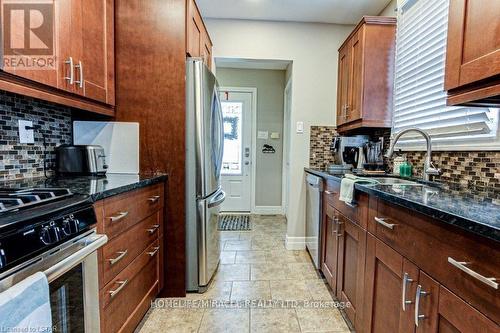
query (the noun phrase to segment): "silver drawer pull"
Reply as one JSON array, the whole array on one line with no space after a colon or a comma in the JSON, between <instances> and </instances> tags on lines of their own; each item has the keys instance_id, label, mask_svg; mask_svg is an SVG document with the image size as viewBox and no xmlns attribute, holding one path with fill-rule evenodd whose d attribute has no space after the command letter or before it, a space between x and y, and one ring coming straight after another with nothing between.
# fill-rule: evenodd
<instances>
[{"instance_id":1,"label":"silver drawer pull","mask_svg":"<svg viewBox=\"0 0 500 333\"><path fill-rule=\"evenodd\" d=\"M385 218L374 217L374 220L379 224L389 229L393 230L396 225L397 224L393 224L387 223Z\"/></svg>"},{"instance_id":2,"label":"silver drawer pull","mask_svg":"<svg viewBox=\"0 0 500 333\"><path fill-rule=\"evenodd\" d=\"M112 265L116 264L118 262L126 256L128 252L128 250L124 250L126 251L119 251L115 253L120 254L115 258L107 259L110 263Z\"/></svg>"},{"instance_id":3,"label":"silver drawer pull","mask_svg":"<svg viewBox=\"0 0 500 333\"><path fill-rule=\"evenodd\" d=\"M120 285L117 289L109 291L110 297L112 298L116 296L128 283L128 278L127 280L121 281L116 281L116 283Z\"/></svg>"},{"instance_id":4,"label":"silver drawer pull","mask_svg":"<svg viewBox=\"0 0 500 333\"><path fill-rule=\"evenodd\" d=\"M471 263L465 262L460 262L450 257L448 257L448 262L457 268L485 284L493 288L498 290L498 283L495 281L499 280L497 278L489 277L489 278L482 275L478 273L467 267L466 266L466 265Z\"/></svg>"},{"instance_id":5,"label":"silver drawer pull","mask_svg":"<svg viewBox=\"0 0 500 333\"><path fill-rule=\"evenodd\" d=\"M126 217L129 213L128 211L123 211L125 212L121 212L114 216L109 217L109 218L111 221L112 222L116 222L121 220Z\"/></svg>"},{"instance_id":6,"label":"silver drawer pull","mask_svg":"<svg viewBox=\"0 0 500 333\"><path fill-rule=\"evenodd\" d=\"M426 317L425 315L419 314L419 312L420 298L423 296L427 296L431 294L429 293L424 291L423 292L421 284L417 286L415 301L415 324L418 328L419 324L419 321L425 319Z\"/></svg>"},{"instance_id":7,"label":"silver drawer pull","mask_svg":"<svg viewBox=\"0 0 500 333\"><path fill-rule=\"evenodd\" d=\"M405 272L404 275L403 279L402 292L402 307L403 311L406 311L406 305L411 304L412 304L412 301L410 300L406 300L406 292L407 286L408 284L413 282L413 279L410 278L408 273Z\"/></svg>"},{"instance_id":8,"label":"silver drawer pull","mask_svg":"<svg viewBox=\"0 0 500 333\"><path fill-rule=\"evenodd\" d=\"M151 226L153 227L149 229L146 229L146 231L150 233L151 234L152 234L161 226L157 224Z\"/></svg>"},{"instance_id":9,"label":"silver drawer pull","mask_svg":"<svg viewBox=\"0 0 500 333\"><path fill-rule=\"evenodd\" d=\"M159 201L160 197L161 196L154 196L149 198L148 197L148 201L152 202L150 203L155 203Z\"/></svg>"},{"instance_id":10,"label":"silver drawer pull","mask_svg":"<svg viewBox=\"0 0 500 333\"><path fill-rule=\"evenodd\" d=\"M344 202L346 206L347 205L349 207L354 209L355 208L358 206L356 203L352 203Z\"/></svg>"},{"instance_id":11,"label":"silver drawer pull","mask_svg":"<svg viewBox=\"0 0 500 333\"><path fill-rule=\"evenodd\" d=\"M76 66L74 67L79 69L80 76L80 80L75 80L74 82L78 84L80 89L81 88L85 87L84 86L83 67L83 65L81 61L80 60L78 65L74 65Z\"/></svg>"},{"instance_id":12,"label":"silver drawer pull","mask_svg":"<svg viewBox=\"0 0 500 333\"><path fill-rule=\"evenodd\" d=\"M155 247L154 246L153 251L149 252L145 252L151 257L152 257L157 254L158 250L159 252L160 247Z\"/></svg>"},{"instance_id":13,"label":"silver drawer pull","mask_svg":"<svg viewBox=\"0 0 500 333\"><path fill-rule=\"evenodd\" d=\"M325 189L324 193L330 195L336 195L336 193L326 190Z\"/></svg>"}]
</instances>

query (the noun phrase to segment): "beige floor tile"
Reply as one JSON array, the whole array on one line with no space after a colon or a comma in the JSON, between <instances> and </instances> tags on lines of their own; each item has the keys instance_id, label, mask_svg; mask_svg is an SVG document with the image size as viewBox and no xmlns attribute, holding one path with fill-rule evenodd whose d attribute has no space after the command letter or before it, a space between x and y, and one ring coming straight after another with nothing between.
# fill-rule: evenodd
<instances>
[{"instance_id":1,"label":"beige floor tile","mask_svg":"<svg viewBox=\"0 0 500 333\"><path fill-rule=\"evenodd\" d=\"M222 251L220 257L220 264L234 264L235 262L236 255L236 251Z\"/></svg>"},{"instance_id":2,"label":"beige floor tile","mask_svg":"<svg viewBox=\"0 0 500 333\"><path fill-rule=\"evenodd\" d=\"M251 241L247 240L241 240L243 241L237 240L228 240L227 242L226 240L224 247L224 251L239 251L250 250L251 248Z\"/></svg>"},{"instance_id":3,"label":"beige floor tile","mask_svg":"<svg viewBox=\"0 0 500 333\"><path fill-rule=\"evenodd\" d=\"M299 322L302 332L323 332L327 331L338 332L350 332L350 331L339 311L339 310L332 308L319 309L311 308L295 308L298 316Z\"/></svg>"},{"instance_id":4,"label":"beige floor tile","mask_svg":"<svg viewBox=\"0 0 500 333\"><path fill-rule=\"evenodd\" d=\"M301 332L295 310L293 309L251 309L250 318L251 333L290 333Z\"/></svg>"},{"instance_id":5,"label":"beige floor tile","mask_svg":"<svg viewBox=\"0 0 500 333\"><path fill-rule=\"evenodd\" d=\"M199 333L220 333L249 332L249 309L207 309L204 314L200 326Z\"/></svg>"},{"instance_id":6,"label":"beige floor tile","mask_svg":"<svg viewBox=\"0 0 500 333\"><path fill-rule=\"evenodd\" d=\"M313 262L307 262L305 263L287 263L287 266L290 272L292 277L290 278L295 279L320 279L321 277L320 273L318 272L312 263Z\"/></svg>"},{"instance_id":7,"label":"beige floor tile","mask_svg":"<svg viewBox=\"0 0 500 333\"><path fill-rule=\"evenodd\" d=\"M184 309L166 308L164 309L152 309L149 314L142 327L138 328L138 332L143 333L188 333L197 332L200 326L204 311L204 309Z\"/></svg>"},{"instance_id":8,"label":"beige floor tile","mask_svg":"<svg viewBox=\"0 0 500 333\"><path fill-rule=\"evenodd\" d=\"M283 280L289 278L290 274L286 265L272 264L264 263L266 264L251 264L251 280Z\"/></svg>"},{"instance_id":9,"label":"beige floor tile","mask_svg":"<svg viewBox=\"0 0 500 333\"><path fill-rule=\"evenodd\" d=\"M210 285L208 289L205 293L189 293L186 295L186 299L203 300L212 300L229 301L231 293L232 285L232 281L225 281L213 280Z\"/></svg>"},{"instance_id":10,"label":"beige floor tile","mask_svg":"<svg viewBox=\"0 0 500 333\"><path fill-rule=\"evenodd\" d=\"M231 294L231 301L256 300L270 300L271 298L270 286L269 281L234 281L233 284Z\"/></svg>"},{"instance_id":11,"label":"beige floor tile","mask_svg":"<svg viewBox=\"0 0 500 333\"><path fill-rule=\"evenodd\" d=\"M232 281L249 280L250 276L250 264L221 264L216 274L215 279L219 281Z\"/></svg>"},{"instance_id":12,"label":"beige floor tile","mask_svg":"<svg viewBox=\"0 0 500 333\"><path fill-rule=\"evenodd\" d=\"M313 300L318 301L333 301L333 299L328 286L325 280L320 279L316 279L314 280L305 280L306 285L311 295Z\"/></svg>"},{"instance_id":13,"label":"beige floor tile","mask_svg":"<svg viewBox=\"0 0 500 333\"><path fill-rule=\"evenodd\" d=\"M221 231L220 234L220 239L224 241L225 240L239 240L240 231Z\"/></svg>"},{"instance_id":14,"label":"beige floor tile","mask_svg":"<svg viewBox=\"0 0 500 333\"><path fill-rule=\"evenodd\" d=\"M306 281L302 280L274 280L270 282L272 300L294 300L301 301L312 300L311 295L307 287Z\"/></svg>"},{"instance_id":15,"label":"beige floor tile","mask_svg":"<svg viewBox=\"0 0 500 333\"><path fill-rule=\"evenodd\" d=\"M254 236L255 235L254 232L250 231L246 231L244 232L240 232L239 236L239 240L251 240Z\"/></svg>"},{"instance_id":16,"label":"beige floor tile","mask_svg":"<svg viewBox=\"0 0 500 333\"><path fill-rule=\"evenodd\" d=\"M261 251L238 251L236 254L235 263L266 263L266 253L267 252L259 250Z\"/></svg>"},{"instance_id":17,"label":"beige floor tile","mask_svg":"<svg viewBox=\"0 0 500 333\"><path fill-rule=\"evenodd\" d=\"M264 239L253 238L251 244L251 249L254 250L266 250L279 249L283 248L283 246L280 241L275 240L271 238L262 238Z\"/></svg>"}]
</instances>

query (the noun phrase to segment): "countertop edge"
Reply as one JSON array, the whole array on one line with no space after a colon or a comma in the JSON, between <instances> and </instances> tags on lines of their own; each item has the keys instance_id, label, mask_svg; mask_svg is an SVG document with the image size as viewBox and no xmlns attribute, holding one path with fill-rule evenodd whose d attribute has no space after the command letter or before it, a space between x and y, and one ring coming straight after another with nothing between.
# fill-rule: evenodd
<instances>
[{"instance_id":1,"label":"countertop edge","mask_svg":"<svg viewBox=\"0 0 500 333\"><path fill-rule=\"evenodd\" d=\"M90 195L91 199L95 202L114 196L125 193L152 185L167 181L168 177L167 175L159 175L157 176L151 176L151 178L140 180L135 183L129 184L115 188L96 193Z\"/></svg>"},{"instance_id":2,"label":"countertop edge","mask_svg":"<svg viewBox=\"0 0 500 333\"><path fill-rule=\"evenodd\" d=\"M354 188L367 194L372 195L389 202L422 214L447 225L452 225L466 232L482 237L487 238L496 242L500 242L500 230L491 226L486 225L480 222L472 220L431 207L427 206L377 190L365 185L360 184L356 184ZM304 168L305 172L321 177L324 179L329 179L340 182L343 176L339 175L334 175L308 168Z\"/></svg>"}]
</instances>

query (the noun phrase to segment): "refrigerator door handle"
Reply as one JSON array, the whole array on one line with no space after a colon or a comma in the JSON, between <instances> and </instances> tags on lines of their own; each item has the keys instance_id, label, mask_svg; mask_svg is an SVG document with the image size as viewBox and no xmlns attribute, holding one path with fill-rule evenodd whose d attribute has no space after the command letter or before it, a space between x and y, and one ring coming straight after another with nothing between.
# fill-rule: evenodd
<instances>
[{"instance_id":1,"label":"refrigerator door handle","mask_svg":"<svg viewBox=\"0 0 500 333\"><path fill-rule=\"evenodd\" d=\"M208 208L211 208L216 207L220 205L225 201L226 195L224 191L220 190L220 192L211 199L208 203Z\"/></svg>"},{"instance_id":2,"label":"refrigerator door handle","mask_svg":"<svg viewBox=\"0 0 500 333\"><path fill-rule=\"evenodd\" d=\"M216 105L216 106L218 113L219 127L218 125L219 131L219 153L217 175L218 173L219 177L222 169L223 158L224 144L224 122L223 118L222 109L219 93L219 91L217 85L215 85Z\"/></svg>"}]
</instances>

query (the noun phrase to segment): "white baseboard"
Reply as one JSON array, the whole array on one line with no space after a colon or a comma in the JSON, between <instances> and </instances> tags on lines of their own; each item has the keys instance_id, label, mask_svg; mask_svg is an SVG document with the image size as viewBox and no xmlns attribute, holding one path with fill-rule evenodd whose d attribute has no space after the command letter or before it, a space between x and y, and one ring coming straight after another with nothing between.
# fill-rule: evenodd
<instances>
[{"instance_id":1,"label":"white baseboard","mask_svg":"<svg viewBox=\"0 0 500 333\"><path fill-rule=\"evenodd\" d=\"M291 237L287 235L286 234L285 245L287 250L305 250L306 248L306 246L305 237Z\"/></svg>"},{"instance_id":2,"label":"white baseboard","mask_svg":"<svg viewBox=\"0 0 500 333\"><path fill-rule=\"evenodd\" d=\"M252 213L254 214L263 215L278 215L283 214L283 211L282 206L255 206L255 207Z\"/></svg>"}]
</instances>

